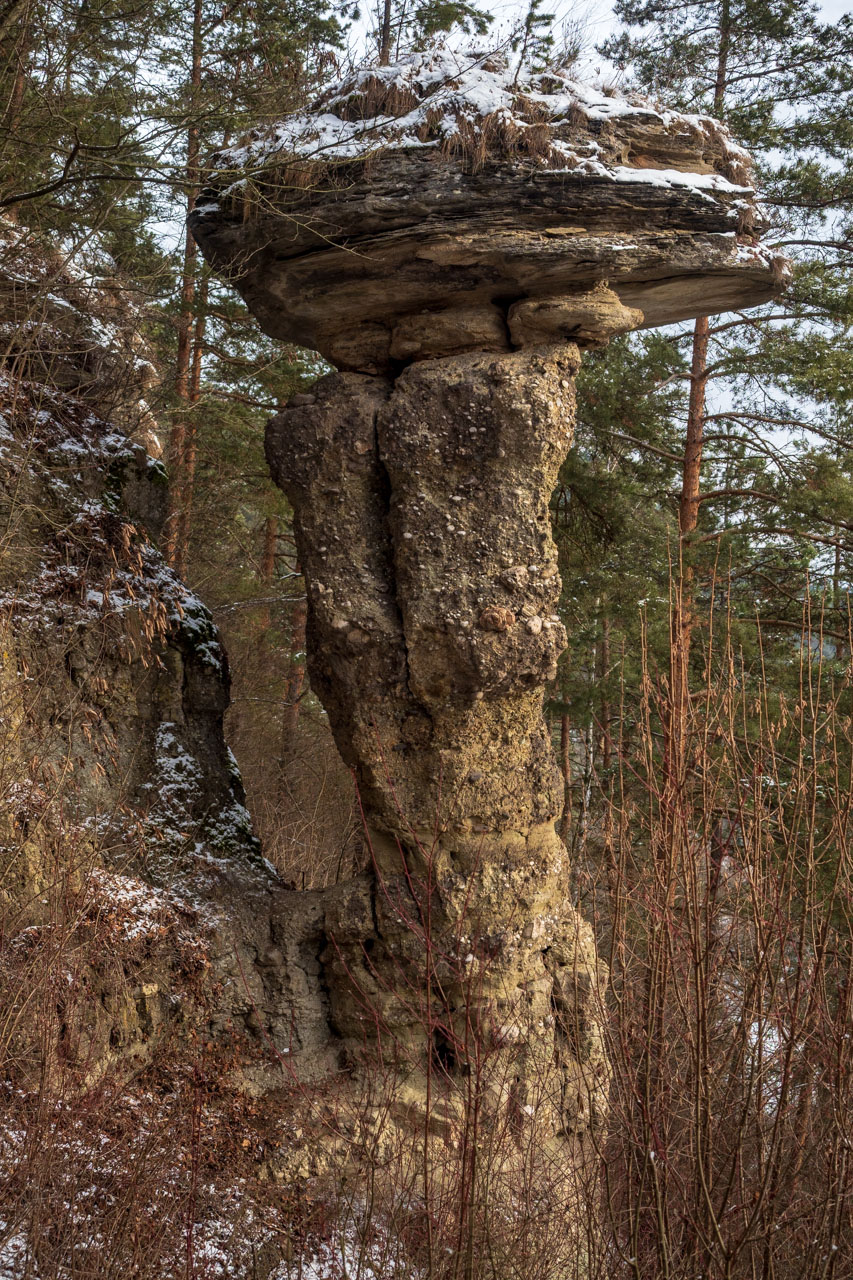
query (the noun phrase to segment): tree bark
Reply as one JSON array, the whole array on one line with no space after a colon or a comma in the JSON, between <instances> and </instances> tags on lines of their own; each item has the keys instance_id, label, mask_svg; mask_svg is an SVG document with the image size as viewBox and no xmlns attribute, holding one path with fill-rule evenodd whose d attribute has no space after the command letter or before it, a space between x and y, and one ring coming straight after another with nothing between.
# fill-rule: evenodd
<instances>
[{"instance_id":1,"label":"tree bark","mask_svg":"<svg viewBox=\"0 0 853 1280\"><path fill-rule=\"evenodd\" d=\"M676 787L682 771L686 726L689 707L689 662L694 616L695 573L691 561L690 539L698 523L708 370L707 365L709 322L705 316L695 322L692 353L689 404L678 518L679 536L679 578L676 588L671 632L671 704L667 746L669 778Z\"/></svg>"},{"instance_id":2,"label":"tree bark","mask_svg":"<svg viewBox=\"0 0 853 1280\"><path fill-rule=\"evenodd\" d=\"M196 316L195 321L187 398L187 418L183 435L183 455L181 460L180 507L178 512L176 540L173 565L177 574L183 578L187 574L191 533L197 459L197 424L195 416L190 411L200 402L206 321L207 281L204 280L197 292Z\"/></svg>"},{"instance_id":3,"label":"tree bark","mask_svg":"<svg viewBox=\"0 0 853 1280\"><path fill-rule=\"evenodd\" d=\"M570 722L568 713L563 712L560 721L560 764L564 787L564 799L559 831L560 837L564 844L568 845L571 822L572 806L571 783L571 759Z\"/></svg>"},{"instance_id":4,"label":"tree bark","mask_svg":"<svg viewBox=\"0 0 853 1280\"><path fill-rule=\"evenodd\" d=\"M606 682L609 677L611 663L610 648L610 619L605 617L602 622L602 630L600 646L600 661L599 668L602 694L600 707L601 723L601 757L603 770L608 770L610 766L612 753L611 746L611 711Z\"/></svg>"},{"instance_id":5,"label":"tree bark","mask_svg":"<svg viewBox=\"0 0 853 1280\"><path fill-rule=\"evenodd\" d=\"M380 29L379 50L379 65L384 66L390 64L391 43L392 0L384 0Z\"/></svg>"},{"instance_id":6,"label":"tree bark","mask_svg":"<svg viewBox=\"0 0 853 1280\"><path fill-rule=\"evenodd\" d=\"M270 597L275 574L276 555L278 540L278 516L267 516L264 522L260 569L260 581L265 596ZM272 614L269 602L263 606L260 618L260 629L264 637L272 624Z\"/></svg>"},{"instance_id":7,"label":"tree bark","mask_svg":"<svg viewBox=\"0 0 853 1280\"><path fill-rule=\"evenodd\" d=\"M715 80L713 107L713 113L717 118L722 119L724 113L727 85L728 63L731 40L731 27L730 0L721 0L720 10L719 39Z\"/></svg>"},{"instance_id":8,"label":"tree bark","mask_svg":"<svg viewBox=\"0 0 853 1280\"><path fill-rule=\"evenodd\" d=\"M692 350L690 390L679 511L679 575L671 628L671 705L669 711L669 725L665 727L665 781L673 793L678 790L683 772L686 723L689 709L689 662L694 616L695 575L690 557L690 538L697 526L700 501L701 470L704 440L708 370L709 321L706 316L695 320ZM730 0L720 0L719 39L714 77L713 111L721 119L724 113L731 39Z\"/></svg>"},{"instance_id":9,"label":"tree bark","mask_svg":"<svg viewBox=\"0 0 853 1280\"><path fill-rule=\"evenodd\" d=\"M285 774L295 755L297 734L306 669L306 653L307 599L298 599L294 604L291 621L290 654L284 696L281 741L281 756L282 770Z\"/></svg>"},{"instance_id":10,"label":"tree bark","mask_svg":"<svg viewBox=\"0 0 853 1280\"><path fill-rule=\"evenodd\" d=\"M197 248L194 238L186 230L181 285L174 390L178 403L170 432L168 454L170 469L169 506L163 534L163 553L168 563L177 571L180 558L182 514L187 504L187 441L195 309ZM199 128L195 111L201 84L203 0L194 0L192 38L190 92L191 117L187 135L186 191L187 213L191 213L198 193L200 141Z\"/></svg>"}]
</instances>

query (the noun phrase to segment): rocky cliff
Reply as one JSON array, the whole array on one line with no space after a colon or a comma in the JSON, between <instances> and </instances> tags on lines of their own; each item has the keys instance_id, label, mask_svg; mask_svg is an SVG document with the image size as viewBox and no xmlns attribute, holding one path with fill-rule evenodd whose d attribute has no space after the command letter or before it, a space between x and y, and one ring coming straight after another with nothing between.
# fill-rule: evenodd
<instances>
[{"instance_id":1,"label":"rocky cliff","mask_svg":"<svg viewBox=\"0 0 853 1280\"><path fill-rule=\"evenodd\" d=\"M133 304L115 282L87 279L10 226L0 245L3 364L0 386L0 626L2 637L0 776L3 870L0 886L9 1002L30 999L29 977L39 971L47 984L52 1044L45 1047L42 1028L22 1017L8 1050L37 1076L52 1055L87 1085L107 1074L137 1071L167 1044L178 1053L197 1035L233 1038L240 1058L235 1077L275 1083L280 1072L266 1040L288 1054L300 1048L292 1009L306 1006L297 989L318 972L316 914L300 903L296 928L294 906L261 856L244 802L239 772L222 736L229 684L227 659L207 608L167 567L157 549L168 484L145 391L155 376L138 336ZM322 993L315 981L303 1027L323 1020ZM54 964L61 937L77 959ZM310 1048L320 1062L326 1034Z\"/></svg>"}]
</instances>

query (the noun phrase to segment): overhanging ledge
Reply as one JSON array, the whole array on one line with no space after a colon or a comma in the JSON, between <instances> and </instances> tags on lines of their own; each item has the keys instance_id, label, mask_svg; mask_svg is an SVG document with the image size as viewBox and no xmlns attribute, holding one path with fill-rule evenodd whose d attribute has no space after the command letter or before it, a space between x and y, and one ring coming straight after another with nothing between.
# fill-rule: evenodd
<instances>
[{"instance_id":1,"label":"overhanging ledge","mask_svg":"<svg viewBox=\"0 0 853 1280\"><path fill-rule=\"evenodd\" d=\"M498 58L465 61L442 50L393 67L366 69L329 88L308 111L254 134L213 158L214 174L189 223L208 260L234 284L269 335L315 348L340 368L377 372L443 351L449 325L457 348L509 350L517 346L506 320L510 307L526 299L577 299L604 282L634 315L630 328L651 327L762 303L777 295L786 277L787 261L759 243L764 221L752 187L748 156L712 118L655 110L648 103L605 96L559 75L538 76L519 86ZM551 340L586 340L571 324L571 308L563 305L561 327ZM423 338L419 347L410 340L411 317L422 317Z\"/></svg>"}]
</instances>

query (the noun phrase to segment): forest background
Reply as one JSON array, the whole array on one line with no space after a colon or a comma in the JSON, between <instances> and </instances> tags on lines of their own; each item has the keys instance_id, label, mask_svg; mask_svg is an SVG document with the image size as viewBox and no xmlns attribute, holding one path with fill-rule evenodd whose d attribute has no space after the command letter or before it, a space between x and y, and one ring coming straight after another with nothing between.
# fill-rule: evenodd
<instances>
[{"instance_id":1,"label":"forest background","mask_svg":"<svg viewBox=\"0 0 853 1280\"><path fill-rule=\"evenodd\" d=\"M670 625L679 632L680 664L700 669L704 658L693 606L708 599L712 577L749 671L757 658L759 629L780 695L792 670L806 602L819 611L826 660L843 661L853 513L850 468L850 359L845 336L850 317L850 24L799 4L622 4L597 61L605 83L638 87L672 106L721 115L756 157L771 223L770 240L796 258L795 283L782 304L689 331L624 339L585 364L577 442L553 502L566 586L563 610L571 639L550 704L567 753L578 758L568 802L589 809L592 776L610 767L613 707L623 698L622 727L637 716L641 633L653 668L679 685L687 675L669 667ZM51 4L9 0L3 11L2 208L86 270L117 275L134 293L161 382L150 404L164 436L172 486L166 555L210 605L225 636L235 680L230 732L259 830L287 878L335 874L325 814L338 814L346 786L304 675L304 597L283 499L268 479L261 452L263 422L294 390L323 371L313 355L264 340L233 296L211 279L187 237L173 250L174 226L203 183L203 158L218 145L306 103L319 84L360 52L353 36L371 26L355 9L317 3L214 6ZM373 22L374 53L391 56L435 38L492 40L526 63L589 64L590 38L585 19L544 13L541 0L498 31L476 6L441 3L389 6ZM673 571L686 574L680 619L671 617Z\"/></svg>"},{"instance_id":2,"label":"forest background","mask_svg":"<svg viewBox=\"0 0 853 1280\"><path fill-rule=\"evenodd\" d=\"M703 677L711 595L750 680L772 685L775 697L796 701L798 640L805 619L813 618L827 678L846 669L853 519L850 323L852 23L802 3L618 3L609 24L599 14L545 13L542 0L496 23L473 4L392 4L374 15L324 4L51 4L9 0L0 16L3 38L0 209L59 250L80 271L119 278L133 296L160 381L150 398L170 473L170 513L164 548L170 562L210 606L225 637L234 683L229 732L267 854L294 883L323 883L359 853L354 801L304 673L305 599L284 499L268 478L262 455L263 423L292 393L324 371L316 355L264 339L233 295L211 278L189 238L174 233L204 182L204 156L251 128L305 105L323 81L366 52L385 60L436 39L504 46L519 63L580 68L614 91L637 87L667 105L721 116L754 156L771 224L768 239L795 259L795 278L782 303L678 331L623 338L584 364L577 440L552 503L564 577L563 613L571 640L548 703L567 776L567 806L585 815L612 766L617 705L620 734L639 721L643 667L684 716L689 675ZM342 805L354 815L344 835L338 823Z\"/></svg>"},{"instance_id":3,"label":"forest background","mask_svg":"<svg viewBox=\"0 0 853 1280\"><path fill-rule=\"evenodd\" d=\"M761 995L761 1018L784 1027L794 1144L783 1194L773 1146L761 1174L761 1213L796 1218L806 1128L842 1158L850 1137L820 1122L811 1079L832 1080L833 1108L850 1087L850 1050L839 1037L850 957L848 828L853 760L850 593L853 574L853 21L798 0L617 0L611 23L546 12L541 0L497 23L476 3L393 0L374 15L317 0L177 4L163 0L5 0L0 6L0 204L4 216L83 275L117 284L135 309L159 381L148 397L170 477L165 556L212 610L229 654L233 685L227 728L265 854L295 887L324 886L348 875L364 857L356 796L305 674L305 593L284 498L268 478L262 443L265 422L290 396L325 371L314 353L265 340L237 298L211 277L188 237L171 237L204 185L205 158L219 145L309 103L322 83L365 54L382 62L441 39L460 47L502 44L523 70L555 66L597 76L605 91L641 91L662 105L719 116L753 155L770 225L764 239L793 259L792 282L777 303L667 331L631 335L587 356L580 379L577 434L551 504L564 584L561 609L570 639L546 705L567 788L562 830L575 855L575 894L599 926L616 987L640 951L649 981L636 1029L652 1058L628 1060L654 1094L654 1104L622 1115L637 1207L646 1213L648 1164L675 1125L669 1095L649 1084L664 1077L664 1037L649 1031L672 1013L673 956L663 965L654 923L641 945L624 896L659 924L674 903L661 850L688 849L701 869L701 908L683 937L693 967L708 964L720 883L739 884L733 866L757 868L785 893L786 913L764 951L768 971L786 956L786 990ZM832 1241L839 1183L821 1184L826 1239ZM706 1172L691 1146L684 1186ZM678 1228L654 1235L665 1254ZM709 1095L695 1114L714 1114Z\"/></svg>"}]
</instances>

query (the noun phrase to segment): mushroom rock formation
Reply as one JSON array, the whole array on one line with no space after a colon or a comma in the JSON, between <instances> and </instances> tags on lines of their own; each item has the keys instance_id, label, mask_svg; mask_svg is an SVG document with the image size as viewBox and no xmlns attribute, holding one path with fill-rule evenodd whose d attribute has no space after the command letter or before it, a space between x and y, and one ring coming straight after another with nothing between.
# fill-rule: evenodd
<instances>
[{"instance_id":1,"label":"mushroom rock formation","mask_svg":"<svg viewBox=\"0 0 853 1280\"><path fill-rule=\"evenodd\" d=\"M352 1044L377 1034L449 1073L470 1067L473 1043L511 1086L519 1109L544 1107L556 1132L583 1133L603 1111L607 1071L597 1010L603 984L590 930L569 905L565 849L554 830L563 790L542 711L544 683L553 677L566 635L556 611L560 587L547 507L560 464L571 444L579 353L623 332L763 302L777 293L785 265L756 244L761 219L749 183L748 159L717 122L602 95L553 73L518 82L497 57L463 59L442 51L358 73L328 89L312 108L214 158L215 176L190 219L204 256L236 286L267 333L317 349L338 369L298 396L268 425L267 452L273 475L289 495L308 588L311 682L328 713L340 752L356 773L372 854L372 871L331 893L326 902L324 964L334 1030Z\"/></svg>"}]
</instances>

